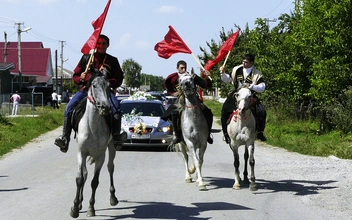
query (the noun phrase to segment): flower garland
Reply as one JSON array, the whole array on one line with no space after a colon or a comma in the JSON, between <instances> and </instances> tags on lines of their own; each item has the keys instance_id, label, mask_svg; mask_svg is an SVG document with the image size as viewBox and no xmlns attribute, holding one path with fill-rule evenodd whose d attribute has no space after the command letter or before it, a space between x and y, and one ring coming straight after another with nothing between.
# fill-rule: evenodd
<instances>
[{"instance_id":1,"label":"flower garland","mask_svg":"<svg viewBox=\"0 0 352 220\"><path fill-rule=\"evenodd\" d=\"M156 99L156 98L148 93L141 91L139 91L135 93L129 97L129 99L136 100L151 100Z\"/></svg>"},{"instance_id":2,"label":"flower garland","mask_svg":"<svg viewBox=\"0 0 352 220\"><path fill-rule=\"evenodd\" d=\"M146 134L147 132L147 125L145 123L141 122L137 123L134 127L134 133L142 135L142 134Z\"/></svg>"}]
</instances>

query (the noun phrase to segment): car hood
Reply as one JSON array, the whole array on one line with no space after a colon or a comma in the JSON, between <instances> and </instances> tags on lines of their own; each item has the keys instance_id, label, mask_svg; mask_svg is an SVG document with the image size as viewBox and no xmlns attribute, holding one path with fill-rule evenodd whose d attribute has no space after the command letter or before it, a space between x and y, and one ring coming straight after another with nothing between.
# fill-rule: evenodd
<instances>
[{"instance_id":1,"label":"car hood","mask_svg":"<svg viewBox=\"0 0 352 220\"><path fill-rule=\"evenodd\" d=\"M140 116L140 118L144 121L141 121L147 125L147 126L152 127L156 127L166 125L170 124L169 123L163 120L159 117L151 116ZM132 121L132 123L126 123L128 122L124 119L122 119L122 126L133 126L138 122L136 121Z\"/></svg>"}]
</instances>

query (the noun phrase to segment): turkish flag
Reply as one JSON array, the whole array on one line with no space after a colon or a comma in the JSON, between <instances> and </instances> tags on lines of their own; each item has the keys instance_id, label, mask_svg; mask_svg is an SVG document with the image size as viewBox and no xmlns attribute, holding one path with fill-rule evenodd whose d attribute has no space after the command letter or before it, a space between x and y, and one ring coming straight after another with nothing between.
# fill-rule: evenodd
<instances>
[{"instance_id":1,"label":"turkish flag","mask_svg":"<svg viewBox=\"0 0 352 220\"><path fill-rule=\"evenodd\" d=\"M155 45L154 49L157 53L159 57L161 57L165 59L167 59L176 53L184 53L191 54L192 52L185 43L182 39L173 28L170 24L168 33L165 35L164 40L163 40L159 42Z\"/></svg>"},{"instance_id":2,"label":"turkish flag","mask_svg":"<svg viewBox=\"0 0 352 220\"><path fill-rule=\"evenodd\" d=\"M240 30L239 28L239 30L231 35L224 43L220 49L215 59L207 61L207 62L204 68L205 70L210 71L211 68L222 60L227 55L229 51L231 51L234 44L239 34Z\"/></svg>"},{"instance_id":3,"label":"turkish flag","mask_svg":"<svg viewBox=\"0 0 352 220\"><path fill-rule=\"evenodd\" d=\"M83 46L81 50L82 53L85 54L89 54L90 50L95 49L99 36L101 33L105 20L111 1L112 0L108 0L107 4L103 12L96 20L92 22L92 25L94 29L94 31L90 37L87 41Z\"/></svg>"}]
</instances>

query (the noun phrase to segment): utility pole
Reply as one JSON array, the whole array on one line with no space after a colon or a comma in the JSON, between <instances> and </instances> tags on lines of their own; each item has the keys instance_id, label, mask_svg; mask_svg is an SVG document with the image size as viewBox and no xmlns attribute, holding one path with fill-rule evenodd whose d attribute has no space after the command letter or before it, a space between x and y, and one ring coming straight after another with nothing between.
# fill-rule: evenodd
<instances>
[{"instance_id":1,"label":"utility pole","mask_svg":"<svg viewBox=\"0 0 352 220\"><path fill-rule=\"evenodd\" d=\"M58 90L58 75L57 72L58 74L57 65L57 50L55 50L55 89Z\"/></svg>"},{"instance_id":2,"label":"utility pole","mask_svg":"<svg viewBox=\"0 0 352 220\"><path fill-rule=\"evenodd\" d=\"M19 79L19 91L21 91L22 87L22 68L21 51L21 34L22 32L26 32L32 28L26 28L25 30L21 30L21 23L23 26L23 23L17 22L19 23L14 23L18 25L18 30L17 28L18 36L18 63Z\"/></svg>"},{"instance_id":3,"label":"utility pole","mask_svg":"<svg viewBox=\"0 0 352 220\"><path fill-rule=\"evenodd\" d=\"M60 56L61 64L61 76L63 76L63 65L64 61L63 58L63 52L64 42L66 41L60 41L61 45L61 52Z\"/></svg>"},{"instance_id":4,"label":"utility pole","mask_svg":"<svg viewBox=\"0 0 352 220\"><path fill-rule=\"evenodd\" d=\"M19 92L21 92L22 86L22 70L21 53L21 29L20 25L24 23L16 23L18 26L17 33L18 31L18 43L17 47L18 45L17 51L18 49L18 63L19 79Z\"/></svg>"},{"instance_id":5,"label":"utility pole","mask_svg":"<svg viewBox=\"0 0 352 220\"><path fill-rule=\"evenodd\" d=\"M4 63L7 63L7 55L8 55L7 51L7 47L9 43L7 41L7 34L8 33L4 32L4 41L5 39L4 44L4 54L3 55L4 59Z\"/></svg>"},{"instance_id":6,"label":"utility pole","mask_svg":"<svg viewBox=\"0 0 352 220\"><path fill-rule=\"evenodd\" d=\"M267 26L268 26L268 30L270 27L269 26L269 22L275 22L278 20L276 18L272 19L266 18L262 19L265 21Z\"/></svg>"}]
</instances>

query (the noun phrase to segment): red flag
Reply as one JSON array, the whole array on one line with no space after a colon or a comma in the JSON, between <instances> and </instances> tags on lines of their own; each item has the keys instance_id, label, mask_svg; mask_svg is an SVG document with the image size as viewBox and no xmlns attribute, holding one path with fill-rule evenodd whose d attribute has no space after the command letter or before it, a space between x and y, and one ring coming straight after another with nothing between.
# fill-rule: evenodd
<instances>
[{"instance_id":1,"label":"red flag","mask_svg":"<svg viewBox=\"0 0 352 220\"><path fill-rule=\"evenodd\" d=\"M207 61L206 65L205 65L204 69L208 71L215 65L221 61L225 56L226 58L227 53L231 50L239 34L240 30L239 28L239 30L231 35L224 43L220 49L215 59Z\"/></svg>"},{"instance_id":2,"label":"red flag","mask_svg":"<svg viewBox=\"0 0 352 220\"><path fill-rule=\"evenodd\" d=\"M81 51L83 54L87 54L89 53L91 49L95 49L96 48L96 44L101 33L105 20L111 1L112 0L108 0L107 4L103 12L96 20L92 22L92 25L94 29L94 32L83 46L81 50Z\"/></svg>"},{"instance_id":3,"label":"red flag","mask_svg":"<svg viewBox=\"0 0 352 220\"><path fill-rule=\"evenodd\" d=\"M159 42L155 45L154 49L158 54L158 56L167 59L176 53L186 53L191 54L192 52L185 43L182 39L173 28L170 24L168 33L165 35L164 40L163 40Z\"/></svg>"}]
</instances>

